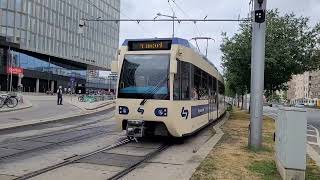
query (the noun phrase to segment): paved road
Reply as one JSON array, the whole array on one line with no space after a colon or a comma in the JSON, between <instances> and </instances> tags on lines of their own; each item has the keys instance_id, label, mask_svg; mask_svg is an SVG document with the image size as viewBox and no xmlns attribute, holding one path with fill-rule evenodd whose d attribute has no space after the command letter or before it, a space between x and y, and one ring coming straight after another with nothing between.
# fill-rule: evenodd
<instances>
[{"instance_id":1,"label":"paved road","mask_svg":"<svg viewBox=\"0 0 320 180\"><path fill-rule=\"evenodd\" d=\"M308 122L307 129L307 139L308 143L319 155L320 156L320 115L320 110L314 109L307 109L307 124ZM264 107L264 115L266 115L276 120L278 116L279 107Z\"/></svg>"},{"instance_id":2,"label":"paved road","mask_svg":"<svg viewBox=\"0 0 320 180\"><path fill-rule=\"evenodd\" d=\"M0 123L6 124L7 123L15 123L21 121L25 121L39 119L49 118L64 115L68 115L77 114L81 112L81 109L78 108L72 105L65 102L63 106L57 106L55 98L51 97L52 98L44 99L37 99L31 100L33 107L28 109L10 112L6 112L0 113Z\"/></svg>"}]
</instances>

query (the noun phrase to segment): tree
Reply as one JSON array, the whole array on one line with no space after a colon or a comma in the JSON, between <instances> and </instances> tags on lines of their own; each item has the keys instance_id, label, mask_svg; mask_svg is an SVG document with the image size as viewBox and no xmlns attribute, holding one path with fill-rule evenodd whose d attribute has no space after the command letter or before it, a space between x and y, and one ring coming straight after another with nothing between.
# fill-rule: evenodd
<instances>
[{"instance_id":1,"label":"tree","mask_svg":"<svg viewBox=\"0 0 320 180\"><path fill-rule=\"evenodd\" d=\"M304 17L297 17L292 13L281 16L277 9L268 11L267 16L266 48L265 69L265 94L267 98L278 90L287 90L286 82L288 82L293 74L299 74L311 70L318 69L320 64L319 56L315 56L316 54L317 44L319 40L320 24L312 28L308 25L309 19ZM234 93L241 95L247 92L250 92L251 56L251 23L245 22L240 24L239 32L230 38L223 32L223 42L221 46L221 50L223 54L222 59L222 65L224 70L226 81L233 86Z\"/></svg>"}]
</instances>

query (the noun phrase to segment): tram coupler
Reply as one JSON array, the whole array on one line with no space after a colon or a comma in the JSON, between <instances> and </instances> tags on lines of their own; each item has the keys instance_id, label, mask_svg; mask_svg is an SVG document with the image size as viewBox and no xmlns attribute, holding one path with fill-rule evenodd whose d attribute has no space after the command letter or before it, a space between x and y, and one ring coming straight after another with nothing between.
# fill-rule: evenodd
<instances>
[{"instance_id":1,"label":"tram coupler","mask_svg":"<svg viewBox=\"0 0 320 180\"><path fill-rule=\"evenodd\" d=\"M135 138L140 138L144 136L144 129L145 129L144 125L144 121L140 120L128 120L127 124L126 133L128 137L132 137L136 141L138 140Z\"/></svg>"}]
</instances>

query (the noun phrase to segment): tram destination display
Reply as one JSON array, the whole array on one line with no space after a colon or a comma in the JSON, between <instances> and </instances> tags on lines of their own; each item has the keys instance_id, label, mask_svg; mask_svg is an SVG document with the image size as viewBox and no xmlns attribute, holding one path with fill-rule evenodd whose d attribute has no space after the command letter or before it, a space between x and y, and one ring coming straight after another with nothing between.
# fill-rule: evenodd
<instances>
[{"instance_id":1,"label":"tram destination display","mask_svg":"<svg viewBox=\"0 0 320 180\"><path fill-rule=\"evenodd\" d=\"M138 51L155 50L171 50L172 41L170 40L155 40L153 41L129 41L128 44L129 51Z\"/></svg>"}]
</instances>

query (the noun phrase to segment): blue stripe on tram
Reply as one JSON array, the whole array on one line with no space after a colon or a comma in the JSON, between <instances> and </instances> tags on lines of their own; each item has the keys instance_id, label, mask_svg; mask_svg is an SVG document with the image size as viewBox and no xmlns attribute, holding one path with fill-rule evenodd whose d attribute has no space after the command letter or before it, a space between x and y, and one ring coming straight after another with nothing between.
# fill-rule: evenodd
<instances>
[{"instance_id":1,"label":"blue stripe on tram","mask_svg":"<svg viewBox=\"0 0 320 180\"><path fill-rule=\"evenodd\" d=\"M191 118L194 118L208 113L209 111L209 105L207 104L203 105L193 106L191 106ZM216 105L212 108L211 112L214 111L216 111L217 110Z\"/></svg>"}]
</instances>

